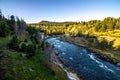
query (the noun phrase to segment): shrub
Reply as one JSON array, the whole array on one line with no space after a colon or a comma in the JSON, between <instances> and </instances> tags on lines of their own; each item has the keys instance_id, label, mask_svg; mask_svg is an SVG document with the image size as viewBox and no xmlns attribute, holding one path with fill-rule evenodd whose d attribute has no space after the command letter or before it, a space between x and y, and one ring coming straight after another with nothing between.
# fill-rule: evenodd
<instances>
[{"instance_id":1,"label":"shrub","mask_svg":"<svg viewBox=\"0 0 120 80\"><path fill-rule=\"evenodd\" d=\"M24 52L27 52L27 47L25 43L22 43L21 45L21 49L20 50Z\"/></svg>"},{"instance_id":2,"label":"shrub","mask_svg":"<svg viewBox=\"0 0 120 80\"><path fill-rule=\"evenodd\" d=\"M19 50L19 47L20 41L16 35L15 34L12 38L12 39L9 44L8 43L9 48L13 49L17 51Z\"/></svg>"}]
</instances>

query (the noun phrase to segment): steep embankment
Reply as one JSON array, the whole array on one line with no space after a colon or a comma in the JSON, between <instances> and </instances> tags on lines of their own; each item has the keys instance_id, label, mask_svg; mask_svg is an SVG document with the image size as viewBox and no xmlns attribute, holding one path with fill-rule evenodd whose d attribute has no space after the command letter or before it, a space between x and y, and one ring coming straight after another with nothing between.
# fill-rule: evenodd
<instances>
[{"instance_id":1,"label":"steep embankment","mask_svg":"<svg viewBox=\"0 0 120 80\"><path fill-rule=\"evenodd\" d=\"M66 78L67 79L63 79L61 80L66 80L70 79L68 80L83 80L76 72L69 68L69 69L68 71L68 67L64 66L63 61L59 58L57 54L51 46L50 46L44 50L46 54L47 56L48 54L49 59L48 57L49 61L49 65L54 69L60 70L59 69L65 70L64 71L65 73L63 74L67 73L66 74L68 77L68 79ZM59 75L61 75L60 73Z\"/></svg>"}]
</instances>

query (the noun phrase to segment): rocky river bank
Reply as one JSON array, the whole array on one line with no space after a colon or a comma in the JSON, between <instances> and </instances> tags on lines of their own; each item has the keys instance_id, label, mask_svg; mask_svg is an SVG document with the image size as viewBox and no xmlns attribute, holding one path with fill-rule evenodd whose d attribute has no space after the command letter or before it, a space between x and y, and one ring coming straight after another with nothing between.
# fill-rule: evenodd
<instances>
[{"instance_id":1,"label":"rocky river bank","mask_svg":"<svg viewBox=\"0 0 120 80\"><path fill-rule=\"evenodd\" d=\"M72 39L74 38L70 39L69 37L69 39L62 37L57 38L62 41L68 42L76 45L87 49L91 51L92 52L97 53L95 54L98 58L111 63L119 67L120 67L120 61L116 60L112 54L106 51L103 51L99 49L94 49L96 48L89 47L84 44L82 44L82 42L80 41L82 41L80 37L79 41L76 41L76 38ZM106 56L106 54L107 54L107 55ZM111 58L111 56L112 56L112 57Z\"/></svg>"},{"instance_id":2,"label":"rocky river bank","mask_svg":"<svg viewBox=\"0 0 120 80\"><path fill-rule=\"evenodd\" d=\"M73 72L75 71L76 75L78 73L82 78L84 80L102 80L100 79L105 80L119 80L120 78L120 68L106 61L99 58L95 55L96 53L92 51L89 50L89 49L79 46L75 45L65 41L61 41L56 38L50 38L47 40L49 44L53 45L54 47L55 52L57 52L57 54L56 54L61 61L63 65L67 66L67 68L63 68L67 70L68 71ZM71 71L72 69L73 71Z\"/></svg>"},{"instance_id":3,"label":"rocky river bank","mask_svg":"<svg viewBox=\"0 0 120 80\"><path fill-rule=\"evenodd\" d=\"M68 80L83 80L80 75L67 65L65 64L64 63L58 56L59 52L58 54L51 45L50 45L48 49L47 48L46 52L49 58L49 62L50 66L56 66L56 65L60 67L61 69L62 67L62 69L66 74L68 78Z\"/></svg>"}]
</instances>

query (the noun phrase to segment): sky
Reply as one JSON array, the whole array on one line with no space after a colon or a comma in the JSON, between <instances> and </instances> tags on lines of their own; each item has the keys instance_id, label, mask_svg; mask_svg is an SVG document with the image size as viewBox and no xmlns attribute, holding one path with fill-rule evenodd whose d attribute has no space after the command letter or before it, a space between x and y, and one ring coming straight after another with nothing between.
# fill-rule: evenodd
<instances>
[{"instance_id":1,"label":"sky","mask_svg":"<svg viewBox=\"0 0 120 80\"><path fill-rule=\"evenodd\" d=\"M120 17L120 0L0 0L0 8L3 14L7 17L9 15L14 15L20 17L18 18L22 18L28 23L37 23L41 21L42 20L54 21L58 22L69 21L78 21L76 22L82 21L86 21L98 19L96 20L102 20L106 17L116 17L114 18Z\"/></svg>"}]
</instances>

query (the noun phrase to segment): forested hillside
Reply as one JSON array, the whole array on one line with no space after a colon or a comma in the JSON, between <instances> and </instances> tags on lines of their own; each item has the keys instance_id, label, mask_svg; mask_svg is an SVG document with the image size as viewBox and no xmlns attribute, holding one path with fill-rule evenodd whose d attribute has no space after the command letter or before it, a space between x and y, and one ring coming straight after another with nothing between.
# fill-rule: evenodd
<instances>
[{"instance_id":1,"label":"forested hillside","mask_svg":"<svg viewBox=\"0 0 120 80\"><path fill-rule=\"evenodd\" d=\"M56 22L42 21L37 24L31 23L33 24L27 24L35 27L36 27L42 30L48 35L52 36L53 35L60 35L65 36L60 39L66 41L67 41L71 43L85 47L91 50L96 52L97 53L105 59L109 61L118 65L120 65L120 47L120 18L119 18L108 17L103 20L92 20L87 22L83 21L79 22Z\"/></svg>"},{"instance_id":2,"label":"forested hillside","mask_svg":"<svg viewBox=\"0 0 120 80\"><path fill-rule=\"evenodd\" d=\"M96 44L96 40L98 40L98 42L106 41L106 43L111 45L111 47L115 50L119 50L120 48L120 18L107 17L106 19L105 17L105 19L101 21L102 20L93 20L86 22L83 21L79 22L57 22L41 21L40 23L36 24L29 24L29 25L37 27L46 31L46 34L59 35L61 34L62 35L78 37L80 36L84 36L88 37L87 36L91 37L90 40L90 41L94 43L95 42ZM95 37L96 39L94 39Z\"/></svg>"},{"instance_id":3,"label":"forested hillside","mask_svg":"<svg viewBox=\"0 0 120 80\"><path fill-rule=\"evenodd\" d=\"M66 80L68 79L66 74L65 73L59 66L55 65L50 62L49 63L49 59L46 53L43 52L45 52L44 49L48 50L49 47L43 45L45 44L48 45L45 43L44 42L44 40L40 38L41 34L40 35L40 30L33 27L27 26L25 21L23 19L19 19L19 18L14 16L14 15L9 16L8 18L4 17L4 16L0 10L0 80ZM49 65L54 65L54 69L52 66Z\"/></svg>"}]
</instances>

